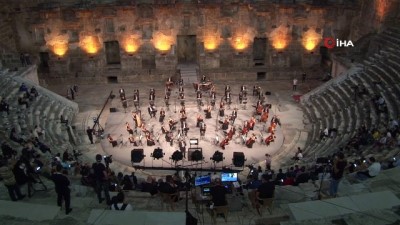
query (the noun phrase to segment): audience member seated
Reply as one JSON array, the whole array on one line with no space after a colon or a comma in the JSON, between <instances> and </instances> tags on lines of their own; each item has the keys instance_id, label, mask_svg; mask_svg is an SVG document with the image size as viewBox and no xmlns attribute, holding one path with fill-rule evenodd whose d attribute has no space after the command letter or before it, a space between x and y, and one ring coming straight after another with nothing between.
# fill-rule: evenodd
<instances>
[{"instance_id":1,"label":"audience member seated","mask_svg":"<svg viewBox=\"0 0 400 225\"><path fill-rule=\"evenodd\" d=\"M10 138L11 140L20 144L24 143L24 139L20 137L20 136L17 132L15 128L12 128L10 134Z\"/></svg>"},{"instance_id":2,"label":"audience member seated","mask_svg":"<svg viewBox=\"0 0 400 225\"><path fill-rule=\"evenodd\" d=\"M19 88L19 91L22 92L28 92L28 88L27 87L23 82Z\"/></svg>"},{"instance_id":3,"label":"audience member seated","mask_svg":"<svg viewBox=\"0 0 400 225\"><path fill-rule=\"evenodd\" d=\"M271 183L270 180L268 176L263 175L262 178L262 183L257 189L256 194L256 198L260 204L263 204L261 200L259 199L272 198L274 197L275 185L272 181Z\"/></svg>"},{"instance_id":4,"label":"audience member seated","mask_svg":"<svg viewBox=\"0 0 400 225\"><path fill-rule=\"evenodd\" d=\"M155 181L153 177L149 176L148 176L145 182L142 183L142 192L149 192L152 196L158 193L158 185L156 181Z\"/></svg>"},{"instance_id":5,"label":"audience member seated","mask_svg":"<svg viewBox=\"0 0 400 225\"><path fill-rule=\"evenodd\" d=\"M215 187L214 185L211 189L212 202L214 206L224 206L228 204L226 198L227 191L225 187L223 186L220 178L217 178L215 181Z\"/></svg>"},{"instance_id":6,"label":"audience member seated","mask_svg":"<svg viewBox=\"0 0 400 225\"><path fill-rule=\"evenodd\" d=\"M0 103L0 112L7 112L8 116L9 114L9 105L3 98Z\"/></svg>"},{"instance_id":7,"label":"audience member seated","mask_svg":"<svg viewBox=\"0 0 400 225\"><path fill-rule=\"evenodd\" d=\"M166 177L166 181L161 183L160 184L158 189L160 193L167 194L169 194L172 201L173 200L175 202L179 200L178 190L177 186L174 182L173 178L171 175L167 175Z\"/></svg>"},{"instance_id":8,"label":"audience member seated","mask_svg":"<svg viewBox=\"0 0 400 225\"><path fill-rule=\"evenodd\" d=\"M20 96L19 98L18 96L18 104L21 105L25 105L27 109L29 107L29 103L28 103L27 99L24 98Z\"/></svg>"},{"instance_id":9,"label":"audience member seated","mask_svg":"<svg viewBox=\"0 0 400 225\"><path fill-rule=\"evenodd\" d=\"M310 178L310 176L308 172L306 172L306 170L305 166L302 166L298 172L297 173L295 178L295 182L294 185L296 186L301 183L307 183Z\"/></svg>"},{"instance_id":10,"label":"audience member seated","mask_svg":"<svg viewBox=\"0 0 400 225\"><path fill-rule=\"evenodd\" d=\"M34 130L32 132L33 136L38 139L40 137L44 135L45 131L40 128L40 126L36 125L35 124Z\"/></svg>"},{"instance_id":11,"label":"audience member seated","mask_svg":"<svg viewBox=\"0 0 400 225\"><path fill-rule=\"evenodd\" d=\"M374 157L370 157L366 164L369 165L367 169L367 170L357 172L356 177L357 178L361 180L366 180L364 179L372 178L376 176L380 173L381 169L381 165L378 161L377 163Z\"/></svg>"},{"instance_id":12,"label":"audience member seated","mask_svg":"<svg viewBox=\"0 0 400 225\"><path fill-rule=\"evenodd\" d=\"M17 151L13 150L12 147L9 146L7 142L4 142L1 144L2 154L5 159L10 159L16 156L17 155Z\"/></svg>"},{"instance_id":13,"label":"audience member seated","mask_svg":"<svg viewBox=\"0 0 400 225\"><path fill-rule=\"evenodd\" d=\"M131 180L129 176L130 175L125 175L123 178L122 183L121 181L122 190L134 190L132 181Z\"/></svg>"},{"instance_id":14,"label":"audience member seated","mask_svg":"<svg viewBox=\"0 0 400 225\"><path fill-rule=\"evenodd\" d=\"M298 147L297 151L294 157L292 158L297 161L302 159L303 158L302 149L301 151L300 147Z\"/></svg>"},{"instance_id":15,"label":"audience member seated","mask_svg":"<svg viewBox=\"0 0 400 225\"><path fill-rule=\"evenodd\" d=\"M30 90L30 92L31 96L36 97L34 98L38 97L39 93L38 95L38 92L34 86L32 86Z\"/></svg>"},{"instance_id":16,"label":"audience member seated","mask_svg":"<svg viewBox=\"0 0 400 225\"><path fill-rule=\"evenodd\" d=\"M60 117L60 122L61 124L65 124L68 125L68 119L66 119L62 114Z\"/></svg>"},{"instance_id":17,"label":"audience member seated","mask_svg":"<svg viewBox=\"0 0 400 225\"><path fill-rule=\"evenodd\" d=\"M282 185L284 180L286 179L286 175L283 173L282 169L279 169L279 170L276 176L275 183L277 185Z\"/></svg>"},{"instance_id":18,"label":"audience member seated","mask_svg":"<svg viewBox=\"0 0 400 225\"><path fill-rule=\"evenodd\" d=\"M125 200L125 196L123 192L119 192L116 196L112 198L111 210L127 211L131 211L133 210L132 205L126 202Z\"/></svg>"}]
</instances>

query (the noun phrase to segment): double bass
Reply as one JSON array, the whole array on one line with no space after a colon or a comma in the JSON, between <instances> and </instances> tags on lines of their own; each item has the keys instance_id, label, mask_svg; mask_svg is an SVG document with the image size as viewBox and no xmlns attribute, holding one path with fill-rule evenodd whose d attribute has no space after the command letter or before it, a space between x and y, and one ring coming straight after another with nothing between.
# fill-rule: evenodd
<instances>
[{"instance_id":1,"label":"double bass","mask_svg":"<svg viewBox=\"0 0 400 225\"><path fill-rule=\"evenodd\" d=\"M274 141L275 136L272 134L270 134L265 140L266 145L269 146L271 142L275 142Z\"/></svg>"},{"instance_id":2,"label":"double bass","mask_svg":"<svg viewBox=\"0 0 400 225\"><path fill-rule=\"evenodd\" d=\"M255 135L254 134L245 142L247 143L245 143L248 148L252 148L252 147L256 140L257 139Z\"/></svg>"}]
</instances>

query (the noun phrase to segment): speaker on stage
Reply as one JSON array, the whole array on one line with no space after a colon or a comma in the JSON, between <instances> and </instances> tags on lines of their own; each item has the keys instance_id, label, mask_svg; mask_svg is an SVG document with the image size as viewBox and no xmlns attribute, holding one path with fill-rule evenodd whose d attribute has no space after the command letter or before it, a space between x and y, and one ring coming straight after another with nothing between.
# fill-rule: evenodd
<instances>
[{"instance_id":1,"label":"speaker on stage","mask_svg":"<svg viewBox=\"0 0 400 225\"><path fill-rule=\"evenodd\" d=\"M202 150L201 148L189 148L188 153L188 160L191 161L202 161L204 159L203 155Z\"/></svg>"},{"instance_id":2,"label":"speaker on stage","mask_svg":"<svg viewBox=\"0 0 400 225\"><path fill-rule=\"evenodd\" d=\"M131 162L134 163L139 163L143 160L145 156L144 154L144 150L142 149L133 149L131 152Z\"/></svg>"},{"instance_id":3,"label":"speaker on stage","mask_svg":"<svg viewBox=\"0 0 400 225\"><path fill-rule=\"evenodd\" d=\"M235 167L243 167L246 160L243 152L234 152L233 155L233 163Z\"/></svg>"},{"instance_id":4,"label":"speaker on stage","mask_svg":"<svg viewBox=\"0 0 400 225\"><path fill-rule=\"evenodd\" d=\"M113 107L110 108L110 113L117 112L117 109Z\"/></svg>"}]
</instances>

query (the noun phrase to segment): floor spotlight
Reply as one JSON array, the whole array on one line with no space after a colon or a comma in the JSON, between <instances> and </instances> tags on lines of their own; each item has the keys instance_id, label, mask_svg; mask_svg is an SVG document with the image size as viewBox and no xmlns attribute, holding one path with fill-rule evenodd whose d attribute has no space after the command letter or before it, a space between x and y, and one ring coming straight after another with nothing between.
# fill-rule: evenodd
<instances>
[{"instance_id":1,"label":"floor spotlight","mask_svg":"<svg viewBox=\"0 0 400 225\"><path fill-rule=\"evenodd\" d=\"M181 151L177 150L172 154L173 155L169 158L171 159L176 163L181 160L183 159L183 153Z\"/></svg>"},{"instance_id":2,"label":"floor spotlight","mask_svg":"<svg viewBox=\"0 0 400 225\"><path fill-rule=\"evenodd\" d=\"M164 158L162 157L166 154L164 152L163 154L163 149L159 148L157 148L153 150L153 153L151 153L151 157L153 157L153 159L159 159Z\"/></svg>"},{"instance_id":3,"label":"floor spotlight","mask_svg":"<svg viewBox=\"0 0 400 225\"><path fill-rule=\"evenodd\" d=\"M223 158L223 153L217 150L210 159L211 160L212 160L217 163L223 161L224 157Z\"/></svg>"}]
</instances>

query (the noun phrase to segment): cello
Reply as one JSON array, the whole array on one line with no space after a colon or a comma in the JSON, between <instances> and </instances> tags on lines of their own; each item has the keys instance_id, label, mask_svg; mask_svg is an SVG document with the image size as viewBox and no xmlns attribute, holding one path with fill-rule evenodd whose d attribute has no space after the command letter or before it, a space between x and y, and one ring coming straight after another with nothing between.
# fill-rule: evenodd
<instances>
[{"instance_id":1,"label":"cello","mask_svg":"<svg viewBox=\"0 0 400 225\"><path fill-rule=\"evenodd\" d=\"M229 140L230 139L226 138L220 143L220 147L225 150L225 146L229 144Z\"/></svg>"},{"instance_id":2,"label":"cello","mask_svg":"<svg viewBox=\"0 0 400 225\"><path fill-rule=\"evenodd\" d=\"M248 148L252 148L252 147L255 142L257 138L254 133L246 142L247 143L245 143Z\"/></svg>"},{"instance_id":3,"label":"cello","mask_svg":"<svg viewBox=\"0 0 400 225\"><path fill-rule=\"evenodd\" d=\"M266 111L264 111L261 115L260 122L267 122L268 120L269 114L268 110Z\"/></svg>"}]
</instances>

